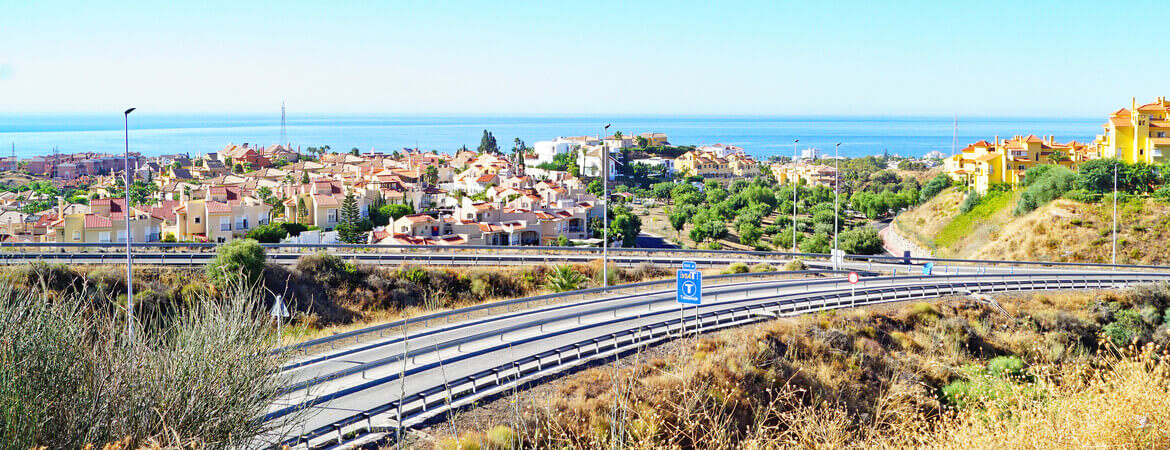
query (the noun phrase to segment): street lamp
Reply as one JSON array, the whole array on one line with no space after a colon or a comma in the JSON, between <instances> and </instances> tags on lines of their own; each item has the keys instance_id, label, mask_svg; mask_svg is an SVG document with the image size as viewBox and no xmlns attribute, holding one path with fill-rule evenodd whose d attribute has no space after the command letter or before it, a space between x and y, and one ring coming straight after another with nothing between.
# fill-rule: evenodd
<instances>
[{"instance_id":1,"label":"street lamp","mask_svg":"<svg viewBox=\"0 0 1170 450\"><path fill-rule=\"evenodd\" d=\"M1113 169L1113 215L1112 238L1112 264L1117 265L1116 255L1117 245L1117 200L1118 196L1117 191L1118 162L1115 161ZM1116 270L1116 266L1112 269Z\"/></svg>"},{"instance_id":2,"label":"street lamp","mask_svg":"<svg viewBox=\"0 0 1170 450\"><path fill-rule=\"evenodd\" d=\"M834 164L834 192L835 196L834 201L834 242L833 249L835 254L838 247L838 239L839 195L839 148L842 143L835 143Z\"/></svg>"},{"instance_id":3,"label":"street lamp","mask_svg":"<svg viewBox=\"0 0 1170 450\"><path fill-rule=\"evenodd\" d=\"M797 173L796 166L798 151L797 145L800 139L794 139L794 151L792 163L792 171L793 177L789 180L792 184L793 192L793 207L792 226L793 230L792 239L792 253L796 254L797 248L797 242L796 238L797 234L796 222L797 218L797 191L798 185L795 178Z\"/></svg>"},{"instance_id":4,"label":"street lamp","mask_svg":"<svg viewBox=\"0 0 1170 450\"><path fill-rule=\"evenodd\" d=\"M130 222L131 202L130 198L131 184L131 178L128 147L128 115L133 112L136 108L130 108L124 111L124 133L125 143L124 163L125 179L125 209L123 212L125 220L127 275L127 315L128 336L133 340L134 328L133 286L132 271L132 259L131 246L132 236L130 228Z\"/></svg>"},{"instance_id":5,"label":"street lamp","mask_svg":"<svg viewBox=\"0 0 1170 450\"><path fill-rule=\"evenodd\" d=\"M609 165L609 155L606 143L606 137L611 124L606 124L601 138L602 152L602 159L601 163L602 167L603 201L604 206L603 211L603 288L608 288L608 187Z\"/></svg>"}]
</instances>

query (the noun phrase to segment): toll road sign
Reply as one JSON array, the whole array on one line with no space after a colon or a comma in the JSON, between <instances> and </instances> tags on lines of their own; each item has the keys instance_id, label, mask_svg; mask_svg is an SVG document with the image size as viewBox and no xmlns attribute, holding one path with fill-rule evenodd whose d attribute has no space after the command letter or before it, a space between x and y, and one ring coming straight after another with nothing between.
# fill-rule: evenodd
<instances>
[{"instance_id":1,"label":"toll road sign","mask_svg":"<svg viewBox=\"0 0 1170 450\"><path fill-rule=\"evenodd\" d=\"M702 298L702 272L692 269L679 269L676 274L677 278L676 289L676 301L681 304L700 305Z\"/></svg>"},{"instance_id":2,"label":"toll road sign","mask_svg":"<svg viewBox=\"0 0 1170 450\"><path fill-rule=\"evenodd\" d=\"M848 281L852 284L856 284L859 280L859 275L855 272L850 272L848 275Z\"/></svg>"}]
</instances>

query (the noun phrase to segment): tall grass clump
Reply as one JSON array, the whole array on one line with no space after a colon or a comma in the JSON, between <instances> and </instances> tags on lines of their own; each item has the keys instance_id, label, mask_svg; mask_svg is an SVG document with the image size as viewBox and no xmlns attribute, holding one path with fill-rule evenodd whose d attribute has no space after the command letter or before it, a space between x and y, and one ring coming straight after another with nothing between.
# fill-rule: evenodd
<instances>
[{"instance_id":1,"label":"tall grass clump","mask_svg":"<svg viewBox=\"0 0 1170 450\"><path fill-rule=\"evenodd\" d=\"M274 350L277 341L256 294L249 289L231 289L222 299L203 298L175 316L150 318L136 328L134 338L128 337L122 313L93 308L89 291L72 291L51 299L38 290L18 290L0 283L0 440L6 448L78 448L90 444L129 442L128 446L157 445L167 447L221 447L244 446L280 425L260 420L285 382L270 375L278 370L284 358Z\"/></svg>"}]
</instances>

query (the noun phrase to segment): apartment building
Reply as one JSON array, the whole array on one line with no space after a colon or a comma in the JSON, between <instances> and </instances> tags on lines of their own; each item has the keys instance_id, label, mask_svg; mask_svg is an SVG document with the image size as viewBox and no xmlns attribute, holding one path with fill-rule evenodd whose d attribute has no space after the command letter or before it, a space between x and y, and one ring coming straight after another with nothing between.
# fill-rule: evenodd
<instances>
[{"instance_id":1,"label":"apartment building","mask_svg":"<svg viewBox=\"0 0 1170 450\"><path fill-rule=\"evenodd\" d=\"M1135 98L1131 98L1131 109L1122 108L1110 115L1102 134L1097 136L1093 143L1102 158L1117 158L1128 163L1137 163L1162 164L1170 154L1170 100L1159 96L1154 102L1138 106Z\"/></svg>"},{"instance_id":2,"label":"apartment building","mask_svg":"<svg viewBox=\"0 0 1170 450\"><path fill-rule=\"evenodd\" d=\"M1014 187L1023 181L1027 169L1039 164L1057 164L1074 169L1077 165L1093 156L1086 144L1073 141L1066 143L1057 143L1054 136L1038 137L1030 134L1029 136L1015 136L1009 139L1000 139L997 135L993 142L982 140L967 146L957 154L943 160L945 172L953 179L963 183L982 195L993 185L1004 184Z\"/></svg>"}]
</instances>

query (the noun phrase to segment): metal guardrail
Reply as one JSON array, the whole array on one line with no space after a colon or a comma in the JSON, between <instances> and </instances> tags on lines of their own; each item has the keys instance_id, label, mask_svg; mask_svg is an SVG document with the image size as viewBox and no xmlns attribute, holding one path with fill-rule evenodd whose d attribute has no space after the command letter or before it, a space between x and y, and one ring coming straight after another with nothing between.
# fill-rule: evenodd
<instances>
[{"instance_id":1,"label":"metal guardrail","mask_svg":"<svg viewBox=\"0 0 1170 450\"><path fill-rule=\"evenodd\" d=\"M665 279L605 287L598 287L558 293L553 293L486 303L445 311L438 312L350 331L289 345L277 351L288 353L302 351L307 348L334 344L339 341L358 338L364 335L379 333L379 338L387 330L400 329L405 325L408 329L413 325L421 325L425 328L430 328L432 322L441 322L444 326L463 315L463 321L471 320L473 312L490 312L495 309L504 308L507 313L529 309L535 304L542 306L551 305L554 300L570 301L575 298L583 302L572 305L579 305L620 300L636 295L649 295L653 292L636 293L638 289L676 284L675 279ZM706 277L705 281L719 282L726 280L737 282L754 278L770 278L787 275L801 276L831 274L845 274L850 271L825 270L817 270L762 272L735 274L723 274ZM633 290L635 293L614 297L605 297L585 302L585 296ZM294 367L330 358L319 358L309 362L302 362L290 366Z\"/></svg>"},{"instance_id":2,"label":"metal guardrail","mask_svg":"<svg viewBox=\"0 0 1170 450\"><path fill-rule=\"evenodd\" d=\"M432 246L373 244L260 244L279 253L319 250L348 250L372 253L387 252L396 253L453 254L469 254L483 251L492 252L537 253L548 256L571 254L584 255L601 255L602 249L598 247L501 246L464 245L456 246ZM1158 265L1137 265L1073 262L1040 261L976 260L945 258L904 257L885 255L844 255L846 260L912 264L931 262L1012 266L1077 267L1095 267L1113 269L1141 269L1170 270L1170 266ZM657 254L726 256L781 259L799 258L817 260L829 260L830 254L729 250L610 248L610 256L632 256ZM0 247L0 256L7 252L27 253L22 249L58 249L62 250L79 249L114 250L108 253L118 254L124 252L125 245L114 243L19 243ZM212 243L132 243L133 248L186 249L212 251L221 244Z\"/></svg>"},{"instance_id":3,"label":"metal guardrail","mask_svg":"<svg viewBox=\"0 0 1170 450\"><path fill-rule=\"evenodd\" d=\"M868 305L946 295L1013 291L1084 288L1106 288L1133 283L1169 280L1170 274L1132 273L1045 273L1039 274L885 277L867 278L861 287L843 286L840 280L817 281L808 284L833 284L833 288L813 294L793 293L727 301L728 308L702 313L696 316L697 331L736 326L780 315L790 315L826 309ZM616 354L669 338L678 330L685 329L687 318L670 319L570 344L508 362L402 398L403 415L391 417L396 423L420 423L447 410L497 392L505 386L534 376L538 378L567 366L580 365L603 354L602 343L608 341L606 354ZM336 432L340 443L343 429L366 422L367 430L372 430L372 416L388 413L398 407L399 400L354 415L348 418L307 432L283 442L292 446ZM406 371L407 376L431 369L435 365L489 354L498 350L498 345ZM513 345L575 331L560 330L550 335L543 334L507 343ZM914 282L939 280L943 283L923 283L895 286L896 281ZM675 311L671 309L640 315L673 315ZM394 374L384 379L367 382L381 384L399 376ZM353 392L364 390L364 385L348 389ZM593 323L578 328L596 327L600 324ZM746 301L752 304L737 305ZM629 317L609 322L619 322Z\"/></svg>"}]
</instances>

